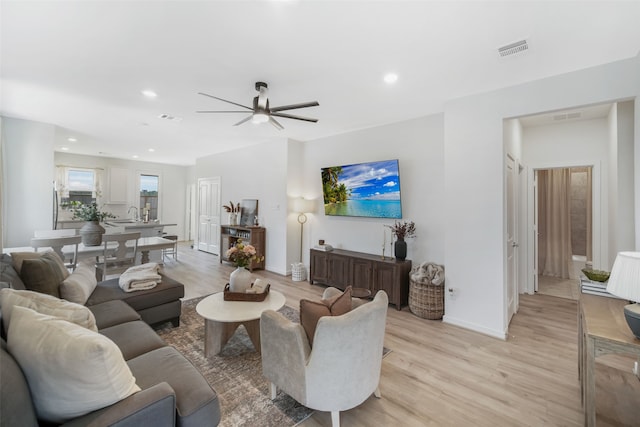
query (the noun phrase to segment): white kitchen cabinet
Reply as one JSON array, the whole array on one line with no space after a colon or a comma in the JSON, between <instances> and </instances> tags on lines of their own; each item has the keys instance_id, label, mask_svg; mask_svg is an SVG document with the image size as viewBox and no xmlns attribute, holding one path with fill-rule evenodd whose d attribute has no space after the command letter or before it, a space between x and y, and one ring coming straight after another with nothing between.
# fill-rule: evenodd
<instances>
[{"instance_id":1,"label":"white kitchen cabinet","mask_svg":"<svg viewBox=\"0 0 640 427\"><path fill-rule=\"evenodd\" d=\"M129 180L128 178L129 172L127 168L115 167L108 167L108 179L106 191L106 204L128 204L128 184Z\"/></svg>"}]
</instances>

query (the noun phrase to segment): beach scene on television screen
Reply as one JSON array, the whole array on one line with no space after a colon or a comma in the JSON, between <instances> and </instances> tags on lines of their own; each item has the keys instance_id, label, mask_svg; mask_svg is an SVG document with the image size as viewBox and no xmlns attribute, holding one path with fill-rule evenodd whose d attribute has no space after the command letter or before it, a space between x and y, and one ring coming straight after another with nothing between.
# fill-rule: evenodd
<instances>
[{"instance_id":1,"label":"beach scene on television screen","mask_svg":"<svg viewBox=\"0 0 640 427\"><path fill-rule=\"evenodd\" d=\"M322 168L322 178L325 214L330 215L387 218L402 218L398 160L389 160L349 165Z\"/></svg>"}]
</instances>

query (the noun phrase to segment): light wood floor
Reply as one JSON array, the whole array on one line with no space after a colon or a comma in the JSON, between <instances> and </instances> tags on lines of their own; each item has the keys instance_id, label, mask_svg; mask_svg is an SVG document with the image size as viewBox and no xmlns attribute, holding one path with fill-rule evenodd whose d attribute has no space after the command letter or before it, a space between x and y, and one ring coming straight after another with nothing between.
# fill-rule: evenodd
<instances>
[{"instance_id":1,"label":"light wood floor","mask_svg":"<svg viewBox=\"0 0 640 427\"><path fill-rule=\"evenodd\" d=\"M538 294L553 296L575 300L577 301L580 293L579 280L577 279L561 279L548 276L538 275Z\"/></svg>"},{"instance_id":2,"label":"light wood floor","mask_svg":"<svg viewBox=\"0 0 640 427\"><path fill-rule=\"evenodd\" d=\"M521 295L519 312L512 319L508 340L504 341L443 323L419 318L405 308L401 312L390 306L388 311L385 346L393 350L383 361L380 387L382 399L372 397L356 408L341 413L342 426L578 426L583 425L577 367L577 303L571 300L544 295ZM597 372L598 426L640 425L640 382L630 372L633 359L604 356L598 364ZM187 299L222 291L233 267L220 264L217 256L190 249L188 244L180 243L179 261L167 260L164 267L165 274L185 284ZM319 298L325 287L302 282L292 282L290 278L263 271L254 271L255 275L269 279L272 288L285 294L288 306L298 308L300 298ZM331 426L329 413L316 411L302 427Z\"/></svg>"}]
</instances>

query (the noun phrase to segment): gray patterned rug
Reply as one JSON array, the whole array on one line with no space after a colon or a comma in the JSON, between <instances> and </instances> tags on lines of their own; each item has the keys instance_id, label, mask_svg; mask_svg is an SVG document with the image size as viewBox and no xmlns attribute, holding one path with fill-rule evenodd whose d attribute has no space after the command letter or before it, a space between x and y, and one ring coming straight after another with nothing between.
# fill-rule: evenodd
<instances>
[{"instance_id":1,"label":"gray patterned rug","mask_svg":"<svg viewBox=\"0 0 640 427\"><path fill-rule=\"evenodd\" d=\"M195 312L195 307L202 298L191 299L183 302L181 321L179 328L173 328L169 322L160 326L155 329L163 339L178 350L196 366L218 394L222 412L221 427L255 426L292 426L302 421L312 414L312 410L300 404L284 393L278 392L277 398L273 402L269 397L269 382L262 376L261 359L242 325L218 355L208 358L204 354L204 320ZM286 306L279 311L292 321L298 321L299 315L297 310Z\"/></svg>"}]
</instances>

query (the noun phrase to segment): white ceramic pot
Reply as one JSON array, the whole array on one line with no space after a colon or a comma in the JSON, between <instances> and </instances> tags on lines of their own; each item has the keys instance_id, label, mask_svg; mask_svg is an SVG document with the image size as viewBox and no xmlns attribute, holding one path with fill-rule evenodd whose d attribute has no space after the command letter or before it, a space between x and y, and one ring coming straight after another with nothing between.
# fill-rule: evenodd
<instances>
[{"instance_id":1,"label":"white ceramic pot","mask_svg":"<svg viewBox=\"0 0 640 427\"><path fill-rule=\"evenodd\" d=\"M244 293L247 289L251 288L251 284L252 276L250 272L243 267L238 267L230 274L229 289L232 292L239 292Z\"/></svg>"}]
</instances>

